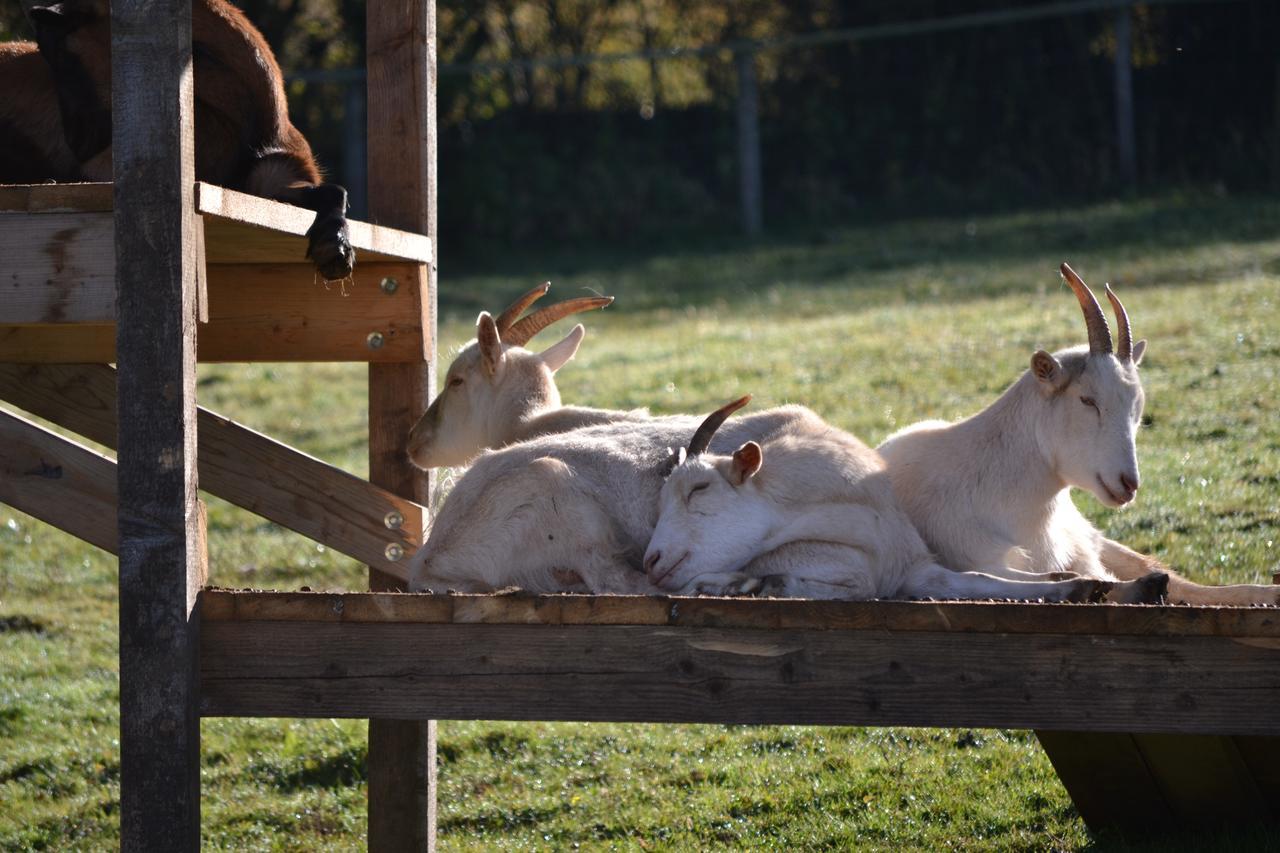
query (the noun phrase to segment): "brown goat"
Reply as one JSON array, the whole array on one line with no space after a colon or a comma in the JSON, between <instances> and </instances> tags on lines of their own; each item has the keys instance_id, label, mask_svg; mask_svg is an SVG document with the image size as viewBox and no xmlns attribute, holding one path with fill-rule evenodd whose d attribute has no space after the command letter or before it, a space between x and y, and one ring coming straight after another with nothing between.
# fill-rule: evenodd
<instances>
[{"instance_id":1,"label":"brown goat","mask_svg":"<svg viewBox=\"0 0 1280 853\"><path fill-rule=\"evenodd\" d=\"M289 121L281 71L266 40L241 12L227 0L192 0L192 25L197 179L316 210L307 254L327 280L349 276L354 264L354 252L349 243L345 215L348 195L342 186L323 183L308 142ZM74 155L80 180L110 180L111 108L110 20L108 0L63 0L57 4L29 8L39 48L52 78L67 148ZM0 64L0 90L12 90L11 73L8 64ZM67 180L56 162L36 180ZM31 133L47 133L47 121ZM53 158L39 148L46 164ZM45 139L44 148L57 149ZM14 96L0 94L0 102Z\"/></svg>"},{"instance_id":2,"label":"brown goat","mask_svg":"<svg viewBox=\"0 0 1280 853\"><path fill-rule=\"evenodd\" d=\"M0 183L34 183L48 180L71 181L80 177L80 164L66 142L52 77L47 64L40 55L34 42L0 43L0 125Z\"/></svg>"}]
</instances>

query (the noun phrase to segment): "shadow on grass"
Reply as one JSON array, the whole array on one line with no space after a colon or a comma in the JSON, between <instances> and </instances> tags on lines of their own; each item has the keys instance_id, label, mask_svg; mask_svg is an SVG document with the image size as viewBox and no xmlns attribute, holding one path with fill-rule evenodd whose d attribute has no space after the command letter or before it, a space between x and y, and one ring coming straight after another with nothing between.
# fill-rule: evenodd
<instances>
[{"instance_id":1,"label":"shadow on grass","mask_svg":"<svg viewBox=\"0 0 1280 853\"><path fill-rule=\"evenodd\" d=\"M367 751L364 746L347 748L333 754L299 760L286 761L283 765L277 764L261 763L250 768L250 774L282 793L295 793L310 789L331 789L355 785L364 782L367 777L365 768Z\"/></svg>"},{"instance_id":2,"label":"shadow on grass","mask_svg":"<svg viewBox=\"0 0 1280 853\"><path fill-rule=\"evenodd\" d=\"M1148 257L1133 279L1124 279L1124 288L1212 281L1239 270L1238 262L1181 264L1176 255L1220 243L1243 244L1270 242L1280 235L1280 204L1271 199L1168 195L1142 200L969 218L920 219L848 226L772 236L755 243L733 238L615 250L593 246L559 246L539 252L519 251L493 257L460 272L446 270L440 294L441 312L464 317L480 310L496 311L523 289L545 279L561 280L560 296L579 295L584 285L622 296L615 310L696 305L757 294L784 283L812 291L835 289L857 292L875 302L905 297L949 301L999 295L1055 280L1058 261L1126 252L1124 262L1109 264L1127 268L1135 247ZM1251 256L1249 267L1261 271L1280 271L1280 251ZM902 293L895 287L895 275L931 278L929 289ZM1016 275L994 280L984 279L984 270L1011 267ZM1024 267L1035 264L1035 280L1026 280ZM1090 268L1085 279L1099 274Z\"/></svg>"}]
</instances>

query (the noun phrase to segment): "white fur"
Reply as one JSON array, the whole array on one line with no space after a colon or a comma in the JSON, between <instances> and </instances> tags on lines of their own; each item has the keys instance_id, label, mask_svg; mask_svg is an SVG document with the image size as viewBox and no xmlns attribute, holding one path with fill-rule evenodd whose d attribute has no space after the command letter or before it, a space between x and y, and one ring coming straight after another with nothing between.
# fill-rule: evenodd
<instances>
[{"instance_id":1,"label":"white fur","mask_svg":"<svg viewBox=\"0 0 1280 853\"><path fill-rule=\"evenodd\" d=\"M898 500L941 563L960 571L979 569L1011 579L1026 571L1069 572L1106 580L1132 580L1156 569L1170 574L1169 599L1174 602L1224 604L1279 603L1280 589L1256 584L1209 588L1190 583L1151 559L1105 538L1077 509L1070 496L1071 487L1086 489L1110 508L1128 504L1136 493L1125 486L1139 484L1135 439L1145 399L1137 369L1147 347L1143 340L1133 346L1133 361L1121 362L1112 354L1090 354L1087 347L1076 347L1053 354L1036 353L1029 369L986 409L958 423L926 421L892 434L878 449L887 462Z\"/></svg>"},{"instance_id":2,"label":"white fur","mask_svg":"<svg viewBox=\"0 0 1280 853\"><path fill-rule=\"evenodd\" d=\"M895 597L1048 599L1054 601L1087 600L1111 589L1114 600L1133 600L1145 594L1140 584L1101 584L1092 580L1025 575L1014 580L974 571L951 572L936 563L906 514L898 506L882 458L851 435L829 426L810 412L761 444L745 443L731 456L706 454L681 461L664 483L659 500L659 516L643 562L652 583L669 591L705 590L712 579L735 580L754 578L788 593L854 599ZM762 558L783 546L805 542L823 542L825 559L780 567Z\"/></svg>"}]
</instances>

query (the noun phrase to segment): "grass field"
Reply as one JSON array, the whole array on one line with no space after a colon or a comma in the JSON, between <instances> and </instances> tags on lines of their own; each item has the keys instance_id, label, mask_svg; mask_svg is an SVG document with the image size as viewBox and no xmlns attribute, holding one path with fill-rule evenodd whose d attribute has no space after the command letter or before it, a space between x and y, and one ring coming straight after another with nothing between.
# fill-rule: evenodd
<instances>
[{"instance_id":1,"label":"grass field","mask_svg":"<svg viewBox=\"0 0 1280 853\"><path fill-rule=\"evenodd\" d=\"M1032 351L1084 341L1081 314L1055 270L1066 259L1097 287L1109 279L1128 305L1137 334L1152 341L1142 370L1149 400L1140 446L1143 486L1136 505L1117 514L1080 495L1080 506L1113 536L1205 582L1268 582L1280 549L1280 201L1169 197L1059 211L835 229L748 248L733 244L622 255L568 247L542 257L506 258L495 271L461 275L443 267L441 352L468 339L474 315L549 277L559 296L594 289L620 297L615 307L586 319L589 335L577 360L560 373L563 397L584 404L700 412L749 390L755 407L799 401L872 443L913 420L969 414L988 402L1024 368ZM1105 850L1130 848L1088 834L1032 735L1022 732L834 728L440 723L440 833L444 849L612 847L627 849ZM118 783L115 563L101 552L0 505L0 849L110 849L116 846ZM209 720L203 723L204 843L209 849L272 850L362 849L364 834L364 724L358 721ZM365 473L363 366L201 366L200 402L358 474ZM211 498L209 532L213 582L226 586L361 588L365 572L346 559ZM1276 849L1280 838L1255 830L1152 845L1150 850Z\"/></svg>"}]
</instances>

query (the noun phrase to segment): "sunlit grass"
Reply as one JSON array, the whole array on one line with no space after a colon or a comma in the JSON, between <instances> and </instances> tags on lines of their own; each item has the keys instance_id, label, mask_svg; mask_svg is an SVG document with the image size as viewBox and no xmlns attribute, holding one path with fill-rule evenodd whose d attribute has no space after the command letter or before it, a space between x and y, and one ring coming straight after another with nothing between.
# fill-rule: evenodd
<instances>
[{"instance_id":1,"label":"sunlit grass","mask_svg":"<svg viewBox=\"0 0 1280 853\"><path fill-rule=\"evenodd\" d=\"M755 407L799 401L872 443L915 419L960 417L985 405L1023 369L1032 351L1082 341L1080 313L1054 270L1067 259L1093 284L1113 281L1151 349L1142 368L1150 405L1140 441L1143 487L1135 507L1112 513L1087 496L1077 501L1109 534L1205 582L1269 581L1280 541L1280 311L1280 203L1167 198L1065 211L839 229L752 247L666 248L644 257L565 249L543 258L503 258L501 274L452 275L444 254L441 351L466 341L475 315L550 277L559 296L590 288L619 296L616 306L585 318L590 332L577 359L559 374L564 399L585 404L700 412L749 390ZM440 825L445 848L515 847L941 849L1111 849L1090 839L1033 737L1025 733L831 728L441 723ZM112 849L117 843L118 757L114 560L8 507L0 511L0 849ZM205 846L215 849L361 849L365 830L364 725L357 721L210 720L203 724ZM200 402L360 475L365 472L366 370L359 365L201 366ZM360 588L363 567L218 501L210 500L211 581L225 586ZM1229 843L1250 850L1256 835L1183 840L1184 850Z\"/></svg>"}]
</instances>

